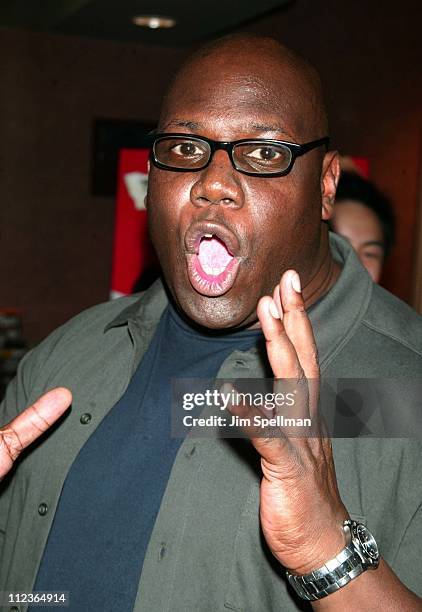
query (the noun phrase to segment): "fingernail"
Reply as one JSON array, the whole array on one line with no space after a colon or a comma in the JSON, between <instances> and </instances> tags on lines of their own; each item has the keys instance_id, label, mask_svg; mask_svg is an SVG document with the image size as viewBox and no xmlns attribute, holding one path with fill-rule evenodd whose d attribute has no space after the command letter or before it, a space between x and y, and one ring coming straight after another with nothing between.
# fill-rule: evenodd
<instances>
[{"instance_id":1,"label":"fingernail","mask_svg":"<svg viewBox=\"0 0 422 612\"><path fill-rule=\"evenodd\" d=\"M271 300L270 304L269 302L269 310L271 315L276 319L280 319L280 315L274 300Z\"/></svg>"},{"instance_id":2,"label":"fingernail","mask_svg":"<svg viewBox=\"0 0 422 612\"><path fill-rule=\"evenodd\" d=\"M301 293L301 284L299 275L295 272L293 272L290 279L293 290L297 292L297 293Z\"/></svg>"}]
</instances>

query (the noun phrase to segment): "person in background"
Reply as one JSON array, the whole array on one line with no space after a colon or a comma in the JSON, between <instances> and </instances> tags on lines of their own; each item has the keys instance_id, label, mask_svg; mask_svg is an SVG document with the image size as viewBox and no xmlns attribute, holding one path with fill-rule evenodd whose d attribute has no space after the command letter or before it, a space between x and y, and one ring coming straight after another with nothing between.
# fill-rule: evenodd
<instances>
[{"instance_id":1,"label":"person in background","mask_svg":"<svg viewBox=\"0 0 422 612\"><path fill-rule=\"evenodd\" d=\"M348 171L342 171L337 190L334 214L330 224L332 230L346 238L356 251L361 262L375 282L379 282L384 262L390 252L394 242L395 228L395 219L390 201L373 184L356 173Z\"/></svg>"}]
</instances>

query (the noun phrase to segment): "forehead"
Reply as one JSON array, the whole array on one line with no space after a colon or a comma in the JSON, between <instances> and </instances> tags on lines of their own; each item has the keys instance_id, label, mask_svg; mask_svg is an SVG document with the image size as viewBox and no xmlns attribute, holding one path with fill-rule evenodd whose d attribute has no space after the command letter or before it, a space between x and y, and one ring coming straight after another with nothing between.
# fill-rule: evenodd
<instances>
[{"instance_id":1,"label":"forehead","mask_svg":"<svg viewBox=\"0 0 422 612\"><path fill-rule=\"evenodd\" d=\"M383 235L381 222L373 210L358 201L352 200L342 200L335 204L335 215L334 220L336 226L341 233L348 236L348 234L360 237L363 241L371 238L381 240Z\"/></svg>"},{"instance_id":2,"label":"forehead","mask_svg":"<svg viewBox=\"0 0 422 612\"><path fill-rule=\"evenodd\" d=\"M205 128L214 130L229 137L241 137L240 133L261 132L274 132L292 139L302 139L306 134L309 117L306 113L305 94L304 89L296 75L282 66L265 63L259 66L252 64L247 67L241 62L228 63L203 61L195 63L181 74L171 89L165 103L159 126L164 129L183 127L184 123L194 131L200 131Z\"/></svg>"}]
</instances>

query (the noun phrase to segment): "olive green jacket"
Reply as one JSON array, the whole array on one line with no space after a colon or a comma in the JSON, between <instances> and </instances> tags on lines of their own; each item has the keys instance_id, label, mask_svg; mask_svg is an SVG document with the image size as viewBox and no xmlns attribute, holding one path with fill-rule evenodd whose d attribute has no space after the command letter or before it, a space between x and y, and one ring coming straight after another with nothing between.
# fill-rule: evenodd
<instances>
[{"instance_id":1,"label":"olive green jacket","mask_svg":"<svg viewBox=\"0 0 422 612\"><path fill-rule=\"evenodd\" d=\"M7 423L46 390L62 385L72 390L74 400L69 414L23 457L10 476L0 484L0 591L32 591L64 480L79 450L124 392L151 339L167 300L160 282L142 296L125 298L91 308L60 328L24 359L0 409L0 425ZM283 571L268 552L259 529L259 496L260 470L255 451L246 441L186 437L177 455L147 550L134 609L138 612L214 612L228 610L255 612L298 610L300 605L286 586ZM343 265L342 275L329 293L310 312L318 347L322 375L342 377L422 377L422 317L372 282L347 244L338 238L331 238L333 254ZM422 596L421 540L422 534L422 467L421 444L415 440L356 439L333 440L336 468L341 496L350 514L366 522L376 538L384 558L409 588ZM256 349L245 352L234 351L222 365L218 378L264 377L267 365ZM84 521L84 498L80 499L80 520Z\"/></svg>"}]
</instances>

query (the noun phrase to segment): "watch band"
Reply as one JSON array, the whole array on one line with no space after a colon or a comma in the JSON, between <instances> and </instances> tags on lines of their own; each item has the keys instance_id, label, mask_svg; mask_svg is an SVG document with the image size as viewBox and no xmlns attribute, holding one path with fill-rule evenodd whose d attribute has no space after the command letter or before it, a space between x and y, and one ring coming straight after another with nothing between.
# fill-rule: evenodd
<instances>
[{"instance_id":1,"label":"watch band","mask_svg":"<svg viewBox=\"0 0 422 612\"><path fill-rule=\"evenodd\" d=\"M355 521L348 519L343 522L343 527L346 537L346 547L334 558L328 561L321 567L306 575L294 575L286 570L286 576L289 582L299 596L304 599L310 601L317 600L337 591L368 569L377 569L380 558L378 548L374 538L364 525Z\"/></svg>"},{"instance_id":2,"label":"watch band","mask_svg":"<svg viewBox=\"0 0 422 612\"><path fill-rule=\"evenodd\" d=\"M365 570L362 561L353 544L348 544L338 555L316 570L306 575L293 575L286 571L286 575L290 583L301 598L310 601L317 600L326 596L338 590L347 584Z\"/></svg>"}]
</instances>

